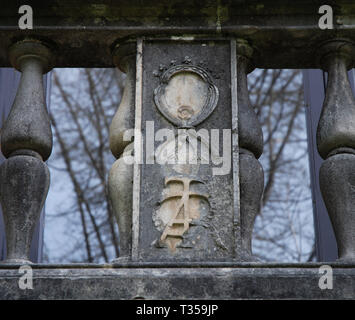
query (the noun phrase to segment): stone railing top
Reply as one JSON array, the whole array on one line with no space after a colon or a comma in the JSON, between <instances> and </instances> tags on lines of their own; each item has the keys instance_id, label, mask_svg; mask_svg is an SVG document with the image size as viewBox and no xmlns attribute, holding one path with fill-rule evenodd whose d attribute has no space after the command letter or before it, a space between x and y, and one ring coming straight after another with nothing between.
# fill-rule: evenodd
<instances>
[{"instance_id":1,"label":"stone railing top","mask_svg":"<svg viewBox=\"0 0 355 320\"><path fill-rule=\"evenodd\" d=\"M18 21L21 16L18 12L19 7L24 4L20 1L13 1L1 9L0 16L0 67L10 66L6 51L15 39L30 35L53 40L58 46L56 67L114 67L110 50L117 40L138 36L193 37L207 37L211 38L234 37L247 39L256 50L254 57L255 67L266 68L307 68L318 67L315 57L315 50L322 41L332 38L347 38L355 41L355 2L346 0L329 1L325 4L332 6L334 15L334 30L321 30L318 25L321 16L318 12L319 8L325 2L304 0L296 1L288 0L278 1L266 0L216 1L198 1L166 0L158 1L150 0L110 1L106 0L96 1L80 1L41 2L32 4L34 20L32 30L19 30Z\"/></svg>"}]
</instances>

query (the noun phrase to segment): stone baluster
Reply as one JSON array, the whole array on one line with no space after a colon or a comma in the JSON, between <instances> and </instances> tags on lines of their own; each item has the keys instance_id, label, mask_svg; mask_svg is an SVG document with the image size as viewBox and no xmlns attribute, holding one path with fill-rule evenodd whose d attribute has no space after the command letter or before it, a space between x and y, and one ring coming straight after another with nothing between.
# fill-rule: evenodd
<instances>
[{"instance_id":1,"label":"stone baluster","mask_svg":"<svg viewBox=\"0 0 355 320\"><path fill-rule=\"evenodd\" d=\"M339 260L344 261L355 261L355 255L355 141L355 102L346 71L354 65L354 45L346 40L332 40L322 45L319 52L321 68L328 72L328 79L326 93L322 111L317 131L317 142L318 150L324 161L320 170L320 187L333 227L337 241Z\"/></svg>"},{"instance_id":2,"label":"stone baluster","mask_svg":"<svg viewBox=\"0 0 355 320\"><path fill-rule=\"evenodd\" d=\"M51 154L52 146L52 136L49 118L45 102L43 82L43 74L51 70L51 53L49 47L40 41L27 39L16 43L9 49L9 56L13 67L22 72L20 83L11 111L3 127L1 139L1 148L4 155L7 159L0 168L0 199L3 211L5 225L7 246L7 263L29 263L29 253L31 241L35 226L38 220L48 192L50 176L45 162Z\"/></svg>"},{"instance_id":3,"label":"stone baluster","mask_svg":"<svg viewBox=\"0 0 355 320\"><path fill-rule=\"evenodd\" d=\"M114 212L119 226L120 246L120 256L116 261L122 261L129 260L131 255L132 235L132 215L133 169L133 143L123 136L127 130L134 129L135 99L136 67L136 44L132 42L117 46L113 52L113 57L115 65L122 71L126 73L126 77L125 86L121 102L113 119L110 128L110 146L112 153L117 159L113 165L109 173L108 184L110 197Z\"/></svg>"},{"instance_id":4,"label":"stone baluster","mask_svg":"<svg viewBox=\"0 0 355 320\"><path fill-rule=\"evenodd\" d=\"M263 135L261 127L256 115L251 105L249 98L247 82L247 75L249 71L249 60L252 54L252 49L244 40L237 40L237 91L238 113L239 154L240 176L240 233L241 237L239 247L237 244L237 258L246 261L256 260L252 255L251 244L252 246L252 235L255 219L260 210L261 201L264 185L264 176L263 169L258 159L261 155L263 151Z\"/></svg>"}]
</instances>

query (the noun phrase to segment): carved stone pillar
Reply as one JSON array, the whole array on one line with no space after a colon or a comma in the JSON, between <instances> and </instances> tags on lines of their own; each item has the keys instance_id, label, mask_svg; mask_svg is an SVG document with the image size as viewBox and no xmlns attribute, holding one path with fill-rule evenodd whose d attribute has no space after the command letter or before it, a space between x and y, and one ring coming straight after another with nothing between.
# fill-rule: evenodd
<instances>
[{"instance_id":1,"label":"carved stone pillar","mask_svg":"<svg viewBox=\"0 0 355 320\"><path fill-rule=\"evenodd\" d=\"M255 219L260 210L261 201L264 185L264 175L262 166L257 159L260 157L263 151L263 135L261 126L253 109L250 103L247 82L247 75L249 71L249 60L252 54L252 49L244 40L237 40L237 57L238 117L239 151L240 193L240 226L241 230L240 237L240 242L241 248L237 251L240 253L239 260L249 261L253 260L251 247L252 243L252 235Z\"/></svg>"},{"instance_id":2,"label":"carved stone pillar","mask_svg":"<svg viewBox=\"0 0 355 320\"><path fill-rule=\"evenodd\" d=\"M119 262L127 260L153 262L166 262L251 261L251 237L255 218L259 210L263 186L263 170L258 160L263 150L263 138L260 125L250 105L247 86L248 64L252 51L245 41L225 40L214 40L178 41L162 39L138 39L136 49L131 43L117 46L113 53L116 65L128 74L122 101L112 122L110 136L111 149L117 160L112 167L109 177L110 195L119 225L121 242L121 258L114 262ZM134 128L134 145L123 139L123 131ZM134 164L132 165L133 148L134 152Z\"/></svg>"},{"instance_id":3,"label":"carved stone pillar","mask_svg":"<svg viewBox=\"0 0 355 320\"><path fill-rule=\"evenodd\" d=\"M135 96L136 70L135 66L136 62L136 43L132 42L117 46L113 52L113 58L116 66L127 75L121 102L113 119L110 128L110 147L113 155L117 158L110 171L108 180L109 192L112 205L119 226L120 246L120 257L115 261L129 260L131 257L132 231L132 214L133 168L133 142L130 142L130 136L125 137L125 134L134 129Z\"/></svg>"},{"instance_id":4,"label":"carved stone pillar","mask_svg":"<svg viewBox=\"0 0 355 320\"><path fill-rule=\"evenodd\" d=\"M126 221L127 238L132 240L132 261L161 262L185 262L230 261L236 258L236 248L235 233L240 233L235 216L239 214L239 180L234 179L239 173L239 161L232 163L232 153L238 154L238 139L232 143L232 128L238 129L236 96L237 92L236 83L236 60L235 41L223 40L212 40L180 41L161 39L137 39L135 107L135 135L134 148L133 193L132 202L124 210L118 205L126 200L120 200L119 190L111 186L113 203L116 201L119 220L127 208ZM131 174L126 181L121 183L131 190ZM110 176L111 184L115 184L114 177L116 169L113 168ZM133 98L130 108L126 102L124 108L133 110ZM132 205L132 217L128 214ZM133 78L127 82L133 83Z\"/></svg>"},{"instance_id":5,"label":"carved stone pillar","mask_svg":"<svg viewBox=\"0 0 355 320\"><path fill-rule=\"evenodd\" d=\"M355 102L348 78L347 71L353 65L355 54L353 43L345 40L332 40L322 45L320 52L322 70L328 71L328 79L325 99L317 131L317 142L318 150L324 161L320 170L320 187L334 230L337 241L339 260L354 262L355 258Z\"/></svg>"},{"instance_id":6,"label":"carved stone pillar","mask_svg":"<svg viewBox=\"0 0 355 320\"><path fill-rule=\"evenodd\" d=\"M1 139L2 152L7 159L0 168L0 199L3 211L6 232L7 250L7 263L29 263L29 251L33 232L46 198L49 186L49 170L44 162L50 155L52 147L52 136L49 119L45 102L43 83L43 74L51 70L51 55L49 47L45 44L36 40L24 40L14 44L9 51L9 56L13 67L22 72L20 83L11 111L3 127Z\"/></svg>"}]
</instances>

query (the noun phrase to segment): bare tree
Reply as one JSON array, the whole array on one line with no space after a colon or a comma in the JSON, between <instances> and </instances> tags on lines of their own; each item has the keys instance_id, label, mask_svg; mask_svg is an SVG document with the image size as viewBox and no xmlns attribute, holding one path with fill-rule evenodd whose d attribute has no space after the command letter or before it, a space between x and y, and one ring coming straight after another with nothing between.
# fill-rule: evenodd
<instances>
[{"instance_id":1,"label":"bare tree","mask_svg":"<svg viewBox=\"0 0 355 320\"><path fill-rule=\"evenodd\" d=\"M61 171L65 180L71 184L72 194L68 200L71 205L66 211L53 213L56 219L65 216L66 222L66 230L73 240L63 251L62 256L71 261L83 260L89 262L106 262L119 255L118 236L116 224L109 201L106 179L108 171L114 160L108 146L108 133L111 120L119 102L120 95L122 88L122 74L114 69L78 69L74 74L67 70L53 72L53 89L50 116L54 133L55 152L48 166L54 171ZM82 251L85 242L85 255L77 253ZM50 219L53 214L48 212Z\"/></svg>"},{"instance_id":2,"label":"bare tree","mask_svg":"<svg viewBox=\"0 0 355 320\"><path fill-rule=\"evenodd\" d=\"M249 86L252 103L262 125L264 136L264 152L261 160L265 173L265 185L262 203L262 212L256 221L254 232L254 243L253 250L262 260L305 261L314 256L314 234L312 208L308 162L308 156L304 106L302 76L299 70L257 70L249 76Z\"/></svg>"},{"instance_id":3,"label":"bare tree","mask_svg":"<svg viewBox=\"0 0 355 320\"><path fill-rule=\"evenodd\" d=\"M47 259L54 262L59 261L73 262L77 261L98 262L108 261L118 256L118 234L108 196L106 179L108 171L114 160L109 149L108 137L109 125L119 103L123 85L123 75L115 69L87 69L67 70L53 71L53 89L50 114L55 138L54 152L49 163L54 178L51 187L55 189L61 184L62 190L52 190L48 202L52 200L60 205L55 206L47 205L47 221L49 233L55 229L52 225L65 224L66 234L58 238L56 254L46 250ZM301 73L296 70L256 70L248 78L251 101L262 125L264 134L264 153L261 159L265 173L265 189L261 214L257 219L254 232L254 241L253 250L262 260L303 261L311 257L314 242L311 197L308 168L307 145ZM66 198L62 206L60 199L66 193Z\"/></svg>"}]
</instances>

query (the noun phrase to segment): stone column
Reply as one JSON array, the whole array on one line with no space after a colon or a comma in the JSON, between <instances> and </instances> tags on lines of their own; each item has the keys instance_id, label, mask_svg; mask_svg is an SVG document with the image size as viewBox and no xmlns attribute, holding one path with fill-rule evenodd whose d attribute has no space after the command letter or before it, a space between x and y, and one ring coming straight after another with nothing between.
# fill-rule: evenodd
<instances>
[{"instance_id":1,"label":"stone column","mask_svg":"<svg viewBox=\"0 0 355 320\"><path fill-rule=\"evenodd\" d=\"M49 171L45 163L51 153L52 147L52 135L45 101L42 75L50 70L52 65L51 57L51 51L47 45L40 41L28 39L16 43L9 49L9 56L13 67L22 72L20 83L11 111L3 127L1 139L2 152L7 159L0 168L0 199L3 211L6 232L7 250L7 263L29 263L29 251L32 237L36 223L39 217L46 198L49 186Z\"/></svg>"},{"instance_id":2,"label":"stone column","mask_svg":"<svg viewBox=\"0 0 355 320\"><path fill-rule=\"evenodd\" d=\"M250 59L252 56L253 49L248 45L246 41L237 40L237 79L238 125L239 145L240 203L240 249L237 250L239 259L243 261L250 261L255 260L252 255L252 236L255 219L260 212L260 208L264 185L264 176L263 169L258 159L261 155L263 151L263 135L261 126L253 109L250 103L247 82L247 74L252 70L250 67Z\"/></svg>"},{"instance_id":3,"label":"stone column","mask_svg":"<svg viewBox=\"0 0 355 320\"><path fill-rule=\"evenodd\" d=\"M117 159L109 174L109 187L111 199L119 223L121 253L117 263L128 260L152 262L171 262L252 261L251 240L255 218L259 211L263 187L263 169L258 161L263 149L263 137L260 125L250 104L247 85L247 76L252 49L244 40L210 40L178 41L163 39L138 39L136 49L133 43L120 44L113 51L115 65L128 74L122 101L111 124L110 143L112 152ZM134 146L129 139L124 141L124 131L134 128Z\"/></svg>"},{"instance_id":4,"label":"stone column","mask_svg":"<svg viewBox=\"0 0 355 320\"><path fill-rule=\"evenodd\" d=\"M117 158L110 171L108 180L109 192L112 206L119 226L120 248L120 256L115 262L131 260L132 230L132 213L133 169L133 143L130 135L134 127L135 97L136 73L136 42L131 42L116 46L113 52L113 58L116 66L127 75L121 102L115 114L110 127L110 147L113 155Z\"/></svg>"},{"instance_id":5,"label":"stone column","mask_svg":"<svg viewBox=\"0 0 355 320\"><path fill-rule=\"evenodd\" d=\"M135 129L143 134L139 138L135 135L135 159L133 179L132 240L132 260L136 261L181 263L186 262L230 261L236 258L236 248L235 233L241 231L235 224L235 216L239 210L239 184L234 179L234 172L239 172L239 162L232 163L232 152L238 153L238 139L232 147L232 127L237 129L237 103L233 104L237 94L236 82L231 73L236 67L236 55L232 53L232 42L228 40L196 40L192 41L159 39L138 39L137 44Z\"/></svg>"},{"instance_id":6,"label":"stone column","mask_svg":"<svg viewBox=\"0 0 355 320\"><path fill-rule=\"evenodd\" d=\"M355 102L348 78L347 71L354 63L354 44L345 40L332 40L323 44L319 52L321 67L328 72L328 79L325 98L317 132L317 142L318 150L324 161L320 170L320 185L323 197L331 219L337 241L339 260L346 262L355 262L355 138Z\"/></svg>"}]
</instances>

